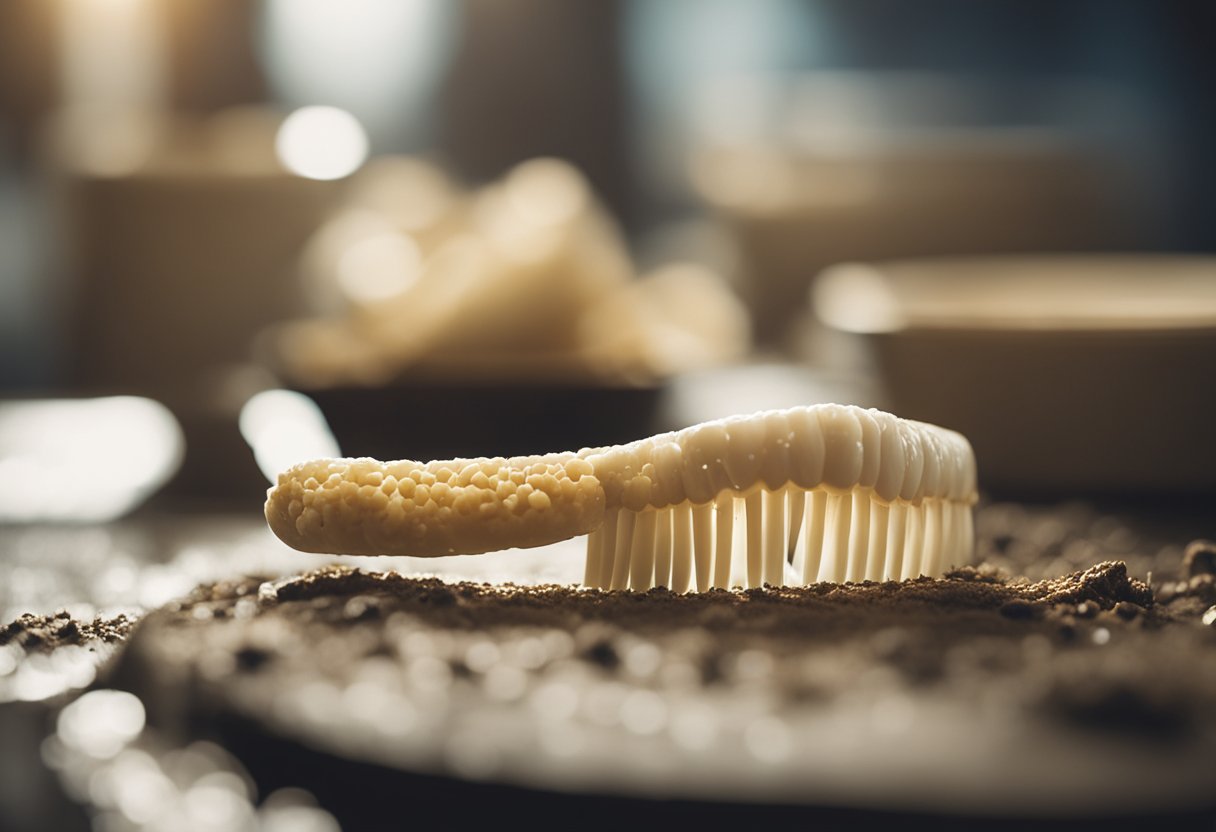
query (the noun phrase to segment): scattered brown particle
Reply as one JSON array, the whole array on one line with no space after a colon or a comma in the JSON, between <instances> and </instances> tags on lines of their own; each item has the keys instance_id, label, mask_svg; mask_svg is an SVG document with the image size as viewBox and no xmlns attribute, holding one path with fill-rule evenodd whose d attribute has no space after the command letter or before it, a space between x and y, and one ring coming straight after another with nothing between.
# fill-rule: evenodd
<instances>
[{"instance_id":1,"label":"scattered brown particle","mask_svg":"<svg viewBox=\"0 0 1216 832\"><path fill-rule=\"evenodd\" d=\"M92 641L115 643L122 641L128 636L135 622L122 614L109 618L97 617L88 622L73 620L68 612L60 611L51 615L24 614L0 629L0 646L14 643L24 648L27 652L40 651L49 652L66 645L83 645Z\"/></svg>"}]
</instances>

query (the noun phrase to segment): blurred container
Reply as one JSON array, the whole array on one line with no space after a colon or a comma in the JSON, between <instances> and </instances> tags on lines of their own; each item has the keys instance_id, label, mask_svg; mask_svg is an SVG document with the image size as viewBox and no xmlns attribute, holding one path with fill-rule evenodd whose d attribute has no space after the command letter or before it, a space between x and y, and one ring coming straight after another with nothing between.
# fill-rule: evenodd
<instances>
[{"instance_id":1,"label":"blurred container","mask_svg":"<svg viewBox=\"0 0 1216 832\"><path fill-rule=\"evenodd\" d=\"M758 340L780 342L802 302L810 279L825 266L841 261L964 254L1121 249L1142 242L1150 231L1147 204L1125 161L1099 138L1064 126L1049 105L1041 112L994 108L988 100L1026 100L1027 89L1005 90L928 75L842 73L782 79L758 79L707 92L705 110L717 114L693 159L691 174L696 191L733 228L747 266L744 294L754 314ZM1043 98L1064 109L1073 98L1102 101L1101 89L1063 95L1064 83L1042 88ZM735 112L751 114L735 122L725 116ZM749 106L730 109L745 98Z\"/></svg>"},{"instance_id":2,"label":"blurred container","mask_svg":"<svg viewBox=\"0 0 1216 832\"><path fill-rule=\"evenodd\" d=\"M1216 259L1178 256L1061 256L923 260L864 265L847 263L828 270L815 282L813 303L821 321L838 333L853 333L864 339L886 391L885 405L901 416L936 423L964 432L975 447L983 487L1026 496L1145 491L1178 492L1216 488L1216 434L1211 425L1216 399Z\"/></svg>"},{"instance_id":3,"label":"blurred container","mask_svg":"<svg viewBox=\"0 0 1216 832\"><path fill-rule=\"evenodd\" d=\"M418 379L381 387L332 387L304 391L320 408L345 455L418 460L526 455L630 442L655 432L664 387L658 385L636 386L516 381Z\"/></svg>"},{"instance_id":4,"label":"blurred container","mask_svg":"<svg viewBox=\"0 0 1216 832\"><path fill-rule=\"evenodd\" d=\"M328 211L339 189L335 183L309 180L285 170L274 158L274 137L279 121L276 114L252 110L202 121L133 121L125 127L110 126L105 134L82 135L88 125L67 122L62 128L59 156L51 161L59 180L61 217L67 241L64 266L73 303L75 378L82 387L157 394L192 386L200 373L249 358L252 339L267 324L299 313L302 304L292 271L300 249Z\"/></svg>"}]
</instances>

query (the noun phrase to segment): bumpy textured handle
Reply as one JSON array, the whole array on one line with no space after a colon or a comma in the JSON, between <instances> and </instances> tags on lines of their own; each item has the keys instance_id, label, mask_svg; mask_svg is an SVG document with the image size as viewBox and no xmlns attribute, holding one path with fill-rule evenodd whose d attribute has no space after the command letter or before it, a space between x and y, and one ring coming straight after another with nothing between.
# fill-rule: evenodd
<instances>
[{"instance_id":1,"label":"bumpy textured handle","mask_svg":"<svg viewBox=\"0 0 1216 832\"><path fill-rule=\"evenodd\" d=\"M445 460L423 463L406 460L384 463L371 459L328 459L299 464L280 475L277 485L269 491L265 511L270 527L287 544L302 551L339 554L436 556L479 553L513 547L534 547L588 533L603 523L604 493L589 463L569 453L507 459Z\"/></svg>"}]
</instances>

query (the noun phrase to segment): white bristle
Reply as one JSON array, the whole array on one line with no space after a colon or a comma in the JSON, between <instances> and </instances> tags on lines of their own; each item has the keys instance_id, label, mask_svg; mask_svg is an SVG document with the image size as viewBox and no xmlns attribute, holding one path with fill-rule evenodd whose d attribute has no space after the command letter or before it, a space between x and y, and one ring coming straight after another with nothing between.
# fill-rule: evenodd
<instances>
[{"instance_id":1,"label":"white bristle","mask_svg":"<svg viewBox=\"0 0 1216 832\"><path fill-rule=\"evenodd\" d=\"M889 527L890 505L876 502L870 508L869 548L865 579L869 581L883 581L887 552L887 538Z\"/></svg>"},{"instance_id":2,"label":"white bristle","mask_svg":"<svg viewBox=\"0 0 1216 832\"><path fill-rule=\"evenodd\" d=\"M630 587L636 590L645 590L651 588L654 582L656 519L656 511L650 510L638 513L634 525L630 558Z\"/></svg>"},{"instance_id":3,"label":"white bristle","mask_svg":"<svg viewBox=\"0 0 1216 832\"><path fill-rule=\"evenodd\" d=\"M851 515L852 500L850 495L833 494L828 495L824 541L823 560L820 567L819 579L839 583L845 582L847 571L848 543Z\"/></svg>"},{"instance_id":4,"label":"white bristle","mask_svg":"<svg viewBox=\"0 0 1216 832\"><path fill-rule=\"evenodd\" d=\"M618 509L606 513L605 521L600 530L603 534L600 550L601 558L598 587L606 589L610 587L614 569L618 524Z\"/></svg>"},{"instance_id":5,"label":"white bristle","mask_svg":"<svg viewBox=\"0 0 1216 832\"><path fill-rule=\"evenodd\" d=\"M587 550L584 577L584 585L591 587L599 587L601 583L600 575L602 560L602 552L605 533L602 526L587 536Z\"/></svg>"},{"instance_id":6,"label":"white bristle","mask_svg":"<svg viewBox=\"0 0 1216 832\"><path fill-rule=\"evenodd\" d=\"M693 507L693 538L694 544L697 591L707 591L712 587L713 543L713 527L715 508L712 504Z\"/></svg>"},{"instance_id":7,"label":"white bristle","mask_svg":"<svg viewBox=\"0 0 1216 832\"><path fill-rule=\"evenodd\" d=\"M941 568L943 534L942 523L942 518L939 501L926 501L922 507L925 519L923 542L922 569L920 574L929 575L940 574Z\"/></svg>"},{"instance_id":8,"label":"white bristle","mask_svg":"<svg viewBox=\"0 0 1216 832\"><path fill-rule=\"evenodd\" d=\"M858 492L852 495L848 547L848 560L845 579L850 582L858 582L864 579L869 543L870 519L870 499L866 494Z\"/></svg>"},{"instance_id":9,"label":"white bristle","mask_svg":"<svg viewBox=\"0 0 1216 832\"><path fill-rule=\"evenodd\" d=\"M816 491L811 494L809 510L806 515L805 548L805 557L803 573L803 584L809 584L818 582L823 559L824 540L826 535L826 516L827 494L821 491Z\"/></svg>"},{"instance_id":10,"label":"white bristle","mask_svg":"<svg viewBox=\"0 0 1216 832\"><path fill-rule=\"evenodd\" d=\"M746 500L742 498L736 498L733 503L734 507L733 534L731 549L730 579L727 587L736 588L748 588L747 535L746 515L747 511Z\"/></svg>"},{"instance_id":11,"label":"white bristle","mask_svg":"<svg viewBox=\"0 0 1216 832\"><path fill-rule=\"evenodd\" d=\"M734 498L728 495L718 498L716 512L713 582L713 588L728 588L730 584L732 551L734 547L733 535L734 529Z\"/></svg>"},{"instance_id":12,"label":"white bristle","mask_svg":"<svg viewBox=\"0 0 1216 832\"><path fill-rule=\"evenodd\" d=\"M942 535L940 544L941 556L939 563L942 570L951 568L957 565L956 539L957 535L955 516L952 505L948 502L943 502L940 506Z\"/></svg>"},{"instance_id":13,"label":"white bristle","mask_svg":"<svg viewBox=\"0 0 1216 832\"><path fill-rule=\"evenodd\" d=\"M693 557L692 534L692 522L693 510L690 504L681 504L672 513L673 536L671 589L678 593L687 592L690 587Z\"/></svg>"},{"instance_id":14,"label":"white bristle","mask_svg":"<svg viewBox=\"0 0 1216 832\"><path fill-rule=\"evenodd\" d=\"M763 574L763 553L765 538L763 525L764 494L759 488L745 498L746 537L746 586L757 587L761 585Z\"/></svg>"},{"instance_id":15,"label":"white bristle","mask_svg":"<svg viewBox=\"0 0 1216 832\"><path fill-rule=\"evenodd\" d=\"M653 585L657 587L669 587L671 583L673 546L672 535L672 523L673 511L658 511L657 515L654 548L654 578Z\"/></svg>"},{"instance_id":16,"label":"white bristle","mask_svg":"<svg viewBox=\"0 0 1216 832\"><path fill-rule=\"evenodd\" d=\"M630 574L631 550L634 529L638 513L628 510L621 510L618 517L617 528L617 535L613 568L609 588L616 590L627 588Z\"/></svg>"},{"instance_id":17,"label":"white bristle","mask_svg":"<svg viewBox=\"0 0 1216 832\"><path fill-rule=\"evenodd\" d=\"M905 530L904 557L901 579L909 579L921 575L923 543L923 507L914 505L907 508Z\"/></svg>"},{"instance_id":18,"label":"white bristle","mask_svg":"<svg viewBox=\"0 0 1216 832\"><path fill-rule=\"evenodd\" d=\"M902 504L895 504L890 507L887 537L887 550L884 576L886 580L901 580L903 573L903 567L906 545L906 530L907 506Z\"/></svg>"},{"instance_id":19,"label":"white bristle","mask_svg":"<svg viewBox=\"0 0 1216 832\"><path fill-rule=\"evenodd\" d=\"M788 544L786 554L787 562L793 565L795 561L795 555L799 541L805 540L805 535L802 534L803 520L805 510L806 494L803 490L792 487L787 489L788 499Z\"/></svg>"}]
</instances>

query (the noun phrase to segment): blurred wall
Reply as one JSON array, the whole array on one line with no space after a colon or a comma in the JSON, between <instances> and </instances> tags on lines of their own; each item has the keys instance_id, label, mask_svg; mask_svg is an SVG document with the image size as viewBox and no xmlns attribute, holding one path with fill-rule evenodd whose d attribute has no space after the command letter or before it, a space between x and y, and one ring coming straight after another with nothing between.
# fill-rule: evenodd
<instances>
[{"instance_id":1,"label":"blurred wall","mask_svg":"<svg viewBox=\"0 0 1216 832\"><path fill-rule=\"evenodd\" d=\"M623 80L620 35L620 2L571 3L566 0L464 0L462 28L451 69L440 92L438 150L466 175L478 181L496 176L515 163L537 156L560 156L582 168L616 214L628 218L632 211L626 143L629 129Z\"/></svg>"}]
</instances>

